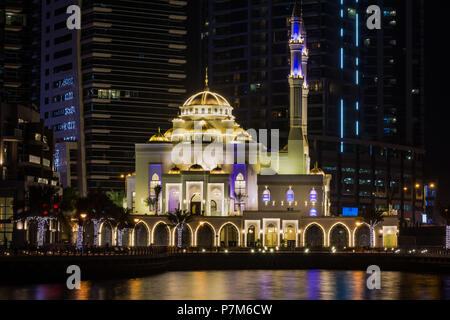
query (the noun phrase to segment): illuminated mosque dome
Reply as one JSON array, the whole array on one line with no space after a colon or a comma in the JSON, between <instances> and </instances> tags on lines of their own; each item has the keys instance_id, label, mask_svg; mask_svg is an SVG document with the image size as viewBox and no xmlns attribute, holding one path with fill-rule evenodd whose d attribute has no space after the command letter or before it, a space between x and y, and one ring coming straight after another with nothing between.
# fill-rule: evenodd
<instances>
[{"instance_id":1,"label":"illuminated mosque dome","mask_svg":"<svg viewBox=\"0 0 450 320\"><path fill-rule=\"evenodd\" d=\"M148 142L151 143L161 143L170 142L170 140L162 134L160 128L158 128L158 133L154 135L150 138Z\"/></svg>"},{"instance_id":2,"label":"illuminated mosque dome","mask_svg":"<svg viewBox=\"0 0 450 320\"><path fill-rule=\"evenodd\" d=\"M187 100L186 101L183 106L185 107L190 106L221 106L232 107L229 103L225 98L218 94L213 92L208 91L204 91L196 94L192 96Z\"/></svg>"}]
</instances>

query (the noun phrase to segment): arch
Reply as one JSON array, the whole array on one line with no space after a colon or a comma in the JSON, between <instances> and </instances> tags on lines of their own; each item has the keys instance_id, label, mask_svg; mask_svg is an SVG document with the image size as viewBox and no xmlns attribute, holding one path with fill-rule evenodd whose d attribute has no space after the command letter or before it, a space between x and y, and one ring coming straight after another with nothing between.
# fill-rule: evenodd
<instances>
[{"instance_id":1,"label":"arch","mask_svg":"<svg viewBox=\"0 0 450 320\"><path fill-rule=\"evenodd\" d=\"M286 201L289 202L293 202L295 198L294 193L295 192L291 189L288 189L286 193Z\"/></svg>"},{"instance_id":2,"label":"arch","mask_svg":"<svg viewBox=\"0 0 450 320\"><path fill-rule=\"evenodd\" d=\"M152 179L150 180L155 181L160 181L159 175L156 173L155 172L152 176Z\"/></svg>"},{"instance_id":3,"label":"arch","mask_svg":"<svg viewBox=\"0 0 450 320\"><path fill-rule=\"evenodd\" d=\"M196 215L202 214L201 213L201 198L200 193L194 193L190 200L190 210L191 214Z\"/></svg>"},{"instance_id":4,"label":"arch","mask_svg":"<svg viewBox=\"0 0 450 320\"><path fill-rule=\"evenodd\" d=\"M182 232L182 247L185 248L191 246L193 246L193 231L190 225L186 223L185 222ZM177 227L174 227L172 231L172 237L174 246L177 246L178 242L178 236Z\"/></svg>"},{"instance_id":5,"label":"arch","mask_svg":"<svg viewBox=\"0 0 450 320\"><path fill-rule=\"evenodd\" d=\"M265 189L263 192L262 197L263 202L269 202L271 198L271 193L269 189Z\"/></svg>"},{"instance_id":6,"label":"arch","mask_svg":"<svg viewBox=\"0 0 450 320\"><path fill-rule=\"evenodd\" d=\"M328 234L328 246L333 246L337 248L351 247L351 234L350 230L345 224L341 222L338 222L336 223L330 227ZM339 228L343 228L341 230L337 229ZM347 232L344 231L346 230Z\"/></svg>"},{"instance_id":7,"label":"arch","mask_svg":"<svg viewBox=\"0 0 450 320\"><path fill-rule=\"evenodd\" d=\"M250 225L247 230L246 234L246 238L247 244L246 242L247 247L255 247L256 245L257 234L256 233L256 229L255 225Z\"/></svg>"},{"instance_id":8,"label":"arch","mask_svg":"<svg viewBox=\"0 0 450 320\"><path fill-rule=\"evenodd\" d=\"M278 233L276 228L274 224L270 224L265 227L264 246L270 247L274 247L278 245Z\"/></svg>"},{"instance_id":9,"label":"arch","mask_svg":"<svg viewBox=\"0 0 450 320\"><path fill-rule=\"evenodd\" d=\"M195 237L196 239L195 244L197 247L210 248L214 247L215 246L215 242L216 234L214 228L211 224L207 222L202 222L204 223L199 224L195 232Z\"/></svg>"},{"instance_id":10,"label":"arch","mask_svg":"<svg viewBox=\"0 0 450 320\"><path fill-rule=\"evenodd\" d=\"M104 221L100 224L98 234L99 239L98 240L101 247L111 247L113 244L112 233L113 235L112 228L113 230L111 223L107 221Z\"/></svg>"},{"instance_id":11,"label":"arch","mask_svg":"<svg viewBox=\"0 0 450 320\"><path fill-rule=\"evenodd\" d=\"M305 227L303 234L303 245L306 247L322 247L326 246L326 233L324 228L319 224L318 223L312 222Z\"/></svg>"},{"instance_id":12,"label":"arch","mask_svg":"<svg viewBox=\"0 0 450 320\"><path fill-rule=\"evenodd\" d=\"M93 246L94 244L94 223L91 221L89 221L84 228L83 243L84 245L88 245Z\"/></svg>"},{"instance_id":13,"label":"arch","mask_svg":"<svg viewBox=\"0 0 450 320\"><path fill-rule=\"evenodd\" d=\"M356 227L353 232L353 246L356 248L370 247L370 229L368 224L367 223L363 223L362 225Z\"/></svg>"},{"instance_id":14,"label":"arch","mask_svg":"<svg viewBox=\"0 0 450 320\"><path fill-rule=\"evenodd\" d=\"M220 240L220 246L223 247L233 247L240 246L240 238L239 229L234 223L230 222L225 222L221 227L218 232Z\"/></svg>"},{"instance_id":15,"label":"arch","mask_svg":"<svg viewBox=\"0 0 450 320\"><path fill-rule=\"evenodd\" d=\"M133 235L134 230L129 228L124 228L126 229L122 229L122 247L127 247L131 245L132 233ZM117 230L117 235L120 230L118 228ZM117 240L117 245L119 245L119 243Z\"/></svg>"},{"instance_id":16,"label":"arch","mask_svg":"<svg viewBox=\"0 0 450 320\"><path fill-rule=\"evenodd\" d=\"M150 230L148 226L145 222L141 221L134 227L133 232L133 242L135 247L144 247L149 245L149 240Z\"/></svg>"},{"instance_id":17,"label":"arch","mask_svg":"<svg viewBox=\"0 0 450 320\"><path fill-rule=\"evenodd\" d=\"M157 246L169 246L170 244L170 230L168 226L165 222L162 221L158 221L154 226L151 233L151 243Z\"/></svg>"},{"instance_id":18,"label":"arch","mask_svg":"<svg viewBox=\"0 0 450 320\"><path fill-rule=\"evenodd\" d=\"M210 203L210 209L211 213L215 213L217 210L217 202L215 200L211 200Z\"/></svg>"}]
</instances>

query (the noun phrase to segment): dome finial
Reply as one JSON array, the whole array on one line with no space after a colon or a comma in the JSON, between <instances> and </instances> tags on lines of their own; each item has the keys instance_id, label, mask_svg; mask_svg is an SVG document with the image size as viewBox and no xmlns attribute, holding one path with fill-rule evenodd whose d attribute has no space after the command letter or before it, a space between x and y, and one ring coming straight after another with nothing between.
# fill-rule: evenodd
<instances>
[{"instance_id":1,"label":"dome finial","mask_svg":"<svg viewBox=\"0 0 450 320\"><path fill-rule=\"evenodd\" d=\"M205 91L208 91L209 90L209 86L207 85L209 85L208 74L208 67L206 67L205 78Z\"/></svg>"},{"instance_id":2,"label":"dome finial","mask_svg":"<svg viewBox=\"0 0 450 320\"><path fill-rule=\"evenodd\" d=\"M301 18L303 17L303 2L304 1L300 0L300 5L298 4L298 0L295 0L294 6L293 8L292 17Z\"/></svg>"}]
</instances>

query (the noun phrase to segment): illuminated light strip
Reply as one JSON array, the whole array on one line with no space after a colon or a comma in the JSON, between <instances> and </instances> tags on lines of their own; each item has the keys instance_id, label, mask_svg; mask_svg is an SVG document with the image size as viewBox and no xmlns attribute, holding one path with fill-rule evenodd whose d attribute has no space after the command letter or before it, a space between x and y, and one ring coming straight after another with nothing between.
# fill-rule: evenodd
<instances>
[{"instance_id":1,"label":"illuminated light strip","mask_svg":"<svg viewBox=\"0 0 450 320\"><path fill-rule=\"evenodd\" d=\"M340 112L340 138L343 139L344 137L344 101L345 100L341 99ZM341 152L343 152L343 142L341 142Z\"/></svg>"},{"instance_id":2,"label":"illuminated light strip","mask_svg":"<svg viewBox=\"0 0 450 320\"><path fill-rule=\"evenodd\" d=\"M356 47L359 47L359 15L357 12L356 17L356 40L355 38Z\"/></svg>"},{"instance_id":3,"label":"illuminated light strip","mask_svg":"<svg viewBox=\"0 0 450 320\"><path fill-rule=\"evenodd\" d=\"M340 48L340 68L343 69L344 67L344 49L342 48Z\"/></svg>"},{"instance_id":4,"label":"illuminated light strip","mask_svg":"<svg viewBox=\"0 0 450 320\"><path fill-rule=\"evenodd\" d=\"M359 121L356 121L356 135L359 136Z\"/></svg>"},{"instance_id":5,"label":"illuminated light strip","mask_svg":"<svg viewBox=\"0 0 450 320\"><path fill-rule=\"evenodd\" d=\"M356 85L359 85L359 70L356 70L355 78L356 82Z\"/></svg>"},{"instance_id":6,"label":"illuminated light strip","mask_svg":"<svg viewBox=\"0 0 450 320\"><path fill-rule=\"evenodd\" d=\"M187 226L191 234L190 240L191 244L191 246L194 246L194 233L190 225L186 223L185 225ZM176 237L175 239L176 234L175 234L177 231L177 227L174 227L172 233L172 242L175 247L176 245ZM183 238L183 234L182 232L182 236Z\"/></svg>"}]
</instances>

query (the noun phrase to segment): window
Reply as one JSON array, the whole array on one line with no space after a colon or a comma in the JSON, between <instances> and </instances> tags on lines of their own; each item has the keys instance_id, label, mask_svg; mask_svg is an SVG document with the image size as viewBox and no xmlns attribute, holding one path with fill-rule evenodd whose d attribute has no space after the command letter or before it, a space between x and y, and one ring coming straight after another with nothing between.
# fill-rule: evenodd
<instances>
[{"instance_id":1,"label":"window","mask_svg":"<svg viewBox=\"0 0 450 320\"><path fill-rule=\"evenodd\" d=\"M313 188L310 192L309 201L314 203L317 202L317 191L314 189Z\"/></svg>"},{"instance_id":2,"label":"window","mask_svg":"<svg viewBox=\"0 0 450 320\"><path fill-rule=\"evenodd\" d=\"M241 173L237 175L235 182L235 193L240 195L244 195L246 190L246 183L244 179L244 177Z\"/></svg>"},{"instance_id":3,"label":"window","mask_svg":"<svg viewBox=\"0 0 450 320\"><path fill-rule=\"evenodd\" d=\"M156 196L155 191L155 187L161 185L161 182L159 177L157 173L153 174L152 179L150 183L150 196L153 198L157 197Z\"/></svg>"},{"instance_id":4,"label":"window","mask_svg":"<svg viewBox=\"0 0 450 320\"><path fill-rule=\"evenodd\" d=\"M270 200L270 191L269 189L265 189L263 193L263 201L265 202L269 202Z\"/></svg>"},{"instance_id":5,"label":"window","mask_svg":"<svg viewBox=\"0 0 450 320\"><path fill-rule=\"evenodd\" d=\"M291 189L290 188L287 192L286 199L286 201L290 202L294 201L294 191Z\"/></svg>"},{"instance_id":6,"label":"window","mask_svg":"<svg viewBox=\"0 0 450 320\"><path fill-rule=\"evenodd\" d=\"M309 215L312 217L316 217L317 215L317 210L315 208L311 208L313 209L310 209L310 211Z\"/></svg>"}]
</instances>

